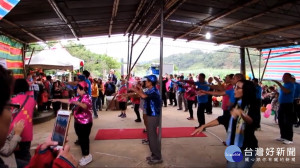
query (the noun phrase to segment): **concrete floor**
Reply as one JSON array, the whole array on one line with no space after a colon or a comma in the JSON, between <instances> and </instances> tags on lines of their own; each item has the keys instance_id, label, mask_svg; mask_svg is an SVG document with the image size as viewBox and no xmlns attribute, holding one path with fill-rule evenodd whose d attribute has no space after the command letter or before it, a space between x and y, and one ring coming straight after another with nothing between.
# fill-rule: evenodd
<instances>
[{"instance_id":1,"label":"concrete floor","mask_svg":"<svg viewBox=\"0 0 300 168\"><path fill-rule=\"evenodd\" d=\"M90 137L90 151L93 156L93 161L85 167L201 167L210 168L226 167L226 160L224 156L225 147L216 136L212 135L212 133L225 140L226 134L223 126L219 126L206 129L210 132L204 132L208 137L176 138L166 138L162 139L162 152L164 163L157 165L148 165L145 158L151 154L148 146L142 144L140 139L110 140L94 140L96 134L98 129L123 128L143 128L143 123L138 123L134 122L136 116L131 106L128 106L127 117L123 119L118 117L119 111L99 111L99 118L94 120L92 131ZM286 167L293 168L300 167L300 128L294 128L294 143L290 145L285 145L275 140L279 135L279 128L273 121L273 116L267 119L262 116L262 130L256 132L260 148L275 147L275 153L272 159L276 157L276 149L282 147L286 150L291 147L296 147L295 162L287 161L256 162L253 167L279 167ZM176 107L163 107L163 112L162 127L192 127L197 126L197 120L187 120L188 112L178 111ZM34 125L34 138L32 144L32 150L36 148L38 144L44 142L47 137L51 134L53 127L54 119L44 123ZM73 142L77 139L73 126L73 118L69 132L69 143L71 146L71 152L77 159L81 159L81 151L79 146L75 146ZM207 123L223 113L220 108L213 108L213 115L205 115ZM265 158L270 159L264 155L261 159ZM284 159L291 158L285 155ZM194 109L194 114L196 117L196 109Z\"/></svg>"}]
</instances>

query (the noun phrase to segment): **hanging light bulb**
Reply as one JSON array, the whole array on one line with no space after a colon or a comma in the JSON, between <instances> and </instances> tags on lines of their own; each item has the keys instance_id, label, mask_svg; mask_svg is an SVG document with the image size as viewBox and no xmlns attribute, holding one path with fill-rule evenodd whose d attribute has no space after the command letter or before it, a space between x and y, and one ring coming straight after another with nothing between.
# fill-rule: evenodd
<instances>
[{"instance_id":1,"label":"hanging light bulb","mask_svg":"<svg viewBox=\"0 0 300 168\"><path fill-rule=\"evenodd\" d=\"M205 35L205 38L209 40L211 37L211 35L208 31Z\"/></svg>"}]
</instances>

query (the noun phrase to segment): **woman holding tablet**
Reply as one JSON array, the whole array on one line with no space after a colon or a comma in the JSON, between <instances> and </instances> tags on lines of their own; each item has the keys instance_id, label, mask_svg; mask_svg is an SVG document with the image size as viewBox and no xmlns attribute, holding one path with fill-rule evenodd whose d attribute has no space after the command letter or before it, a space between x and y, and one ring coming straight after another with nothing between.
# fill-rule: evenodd
<instances>
[{"instance_id":1,"label":"woman holding tablet","mask_svg":"<svg viewBox=\"0 0 300 168\"><path fill-rule=\"evenodd\" d=\"M66 99L54 99L51 101L59 101L63 103L65 103L74 104L75 106L73 109L75 122L74 123L75 131L78 137L78 141L81 148L82 153L83 157L81 158L79 162L80 166L84 166L91 162L92 160L92 156L89 151L89 137L93 123L92 112L92 102L91 97L88 93L88 84L84 81L82 81L77 84L77 90L78 96L71 99L70 100Z\"/></svg>"}]
</instances>

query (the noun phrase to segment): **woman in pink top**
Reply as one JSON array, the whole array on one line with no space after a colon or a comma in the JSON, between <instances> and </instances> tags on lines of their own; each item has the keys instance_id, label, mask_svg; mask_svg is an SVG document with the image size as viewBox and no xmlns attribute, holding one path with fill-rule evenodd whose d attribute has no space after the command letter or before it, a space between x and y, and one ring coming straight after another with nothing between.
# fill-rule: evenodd
<instances>
[{"instance_id":1,"label":"woman in pink top","mask_svg":"<svg viewBox=\"0 0 300 168\"><path fill-rule=\"evenodd\" d=\"M126 95L130 97L131 97L131 101L134 105L134 110L136 114L137 118L135 121L136 122L141 122L140 111L139 113L140 103L140 96L139 96L135 93L130 93ZM142 87L141 80L140 82L140 78L136 77L136 85L140 86L141 87Z\"/></svg>"},{"instance_id":2,"label":"woman in pink top","mask_svg":"<svg viewBox=\"0 0 300 168\"><path fill-rule=\"evenodd\" d=\"M225 94L227 95L223 95L222 102L223 115L229 115L230 113L230 109L232 105L235 102L230 102L230 98L229 95ZM232 85L231 81L233 77L233 74L229 74L231 75L227 75L225 78L225 82L224 87L225 91L227 91L233 89L233 85Z\"/></svg>"},{"instance_id":3,"label":"woman in pink top","mask_svg":"<svg viewBox=\"0 0 300 168\"><path fill-rule=\"evenodd\" d=\"M77 90L78 96L71 99L70 100L66 99L54 99L51 101L59 101L63 103L65 103L74 104L75 106L73 109L75 122L74 123L75 131L78 137L78 142L81 148L82 153L83 157L81 158L79 162L80 166L84 166L91 162L92 160L92 156L89 151L89 137L93 123L92 114L92 102L91 97L88 93L88 84L84 81L80 81L77 86Z\"/></svg>"},{"instance_id":4,"label":"woman in pink top","mask_svg":"<svg viewBox=\"0 0 300 168\"><path fill-rule=\"evenodd\" d=\"M189 84L189 83L183 87L186 89L186 90L184 94L184 98L187 100L188 104L188 108L190 115L191 116L186 119L190 120L194 120L193 115L193 105L195 101L196 97L196 93L195 86L193 84ZM193 80L191 79L190 79L191 81Z\"/></svg>"},{"instance_id":5,"label":"woman in pink top","mask_svg":"<svg viewBox=\"0 0 300 168\"><path fill-rule=\"evenodd\" d=\"M14 95L11 99L11 103L20 105L20 109L18 110L14 110L12 114L12 120L9 131L11 132L13 129L15 124L21 120L25 121L24 122L24 129L21 135L21 141L18 145L18 147L14 152L18 167L23 167L29 163L31 157L30 152L31 142L33 138L33 125L32 120L34 108L36 104L33 91L29 91L29 86L26 80L24 79L17 79L15 80L14 89Z\"/></svg>"}]
</instances>

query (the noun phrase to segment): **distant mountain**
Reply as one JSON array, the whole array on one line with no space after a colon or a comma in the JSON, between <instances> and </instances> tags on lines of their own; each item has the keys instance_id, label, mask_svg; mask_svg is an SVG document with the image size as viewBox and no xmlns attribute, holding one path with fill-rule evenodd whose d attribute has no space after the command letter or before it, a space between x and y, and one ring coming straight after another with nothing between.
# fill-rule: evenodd
<instances>
[{"instance_id":1,"label":"distant mountain","mask_svg":"<svg viewBox=\"0 0 300 168\"><path fill-rule=\"evenodd\" d=\"M208 68L229 69L239 69L240 67L240 58L239 49L237 48L225 48L225 49L217 51L207 53L200 50L194 50L189 53L186 53L174 54L164 58L164 62L173 64L180 70L184 70L202 68ZM259 59L258 55L258 51L253 50L249 50L251 57L252 65L256 68L258 67ZM146 62L148 63L158 63L160 59L155 59L153 60ZM247 54L246 57L246 67L250 67L248 61Z\"/></svg>"}]
</instances>

